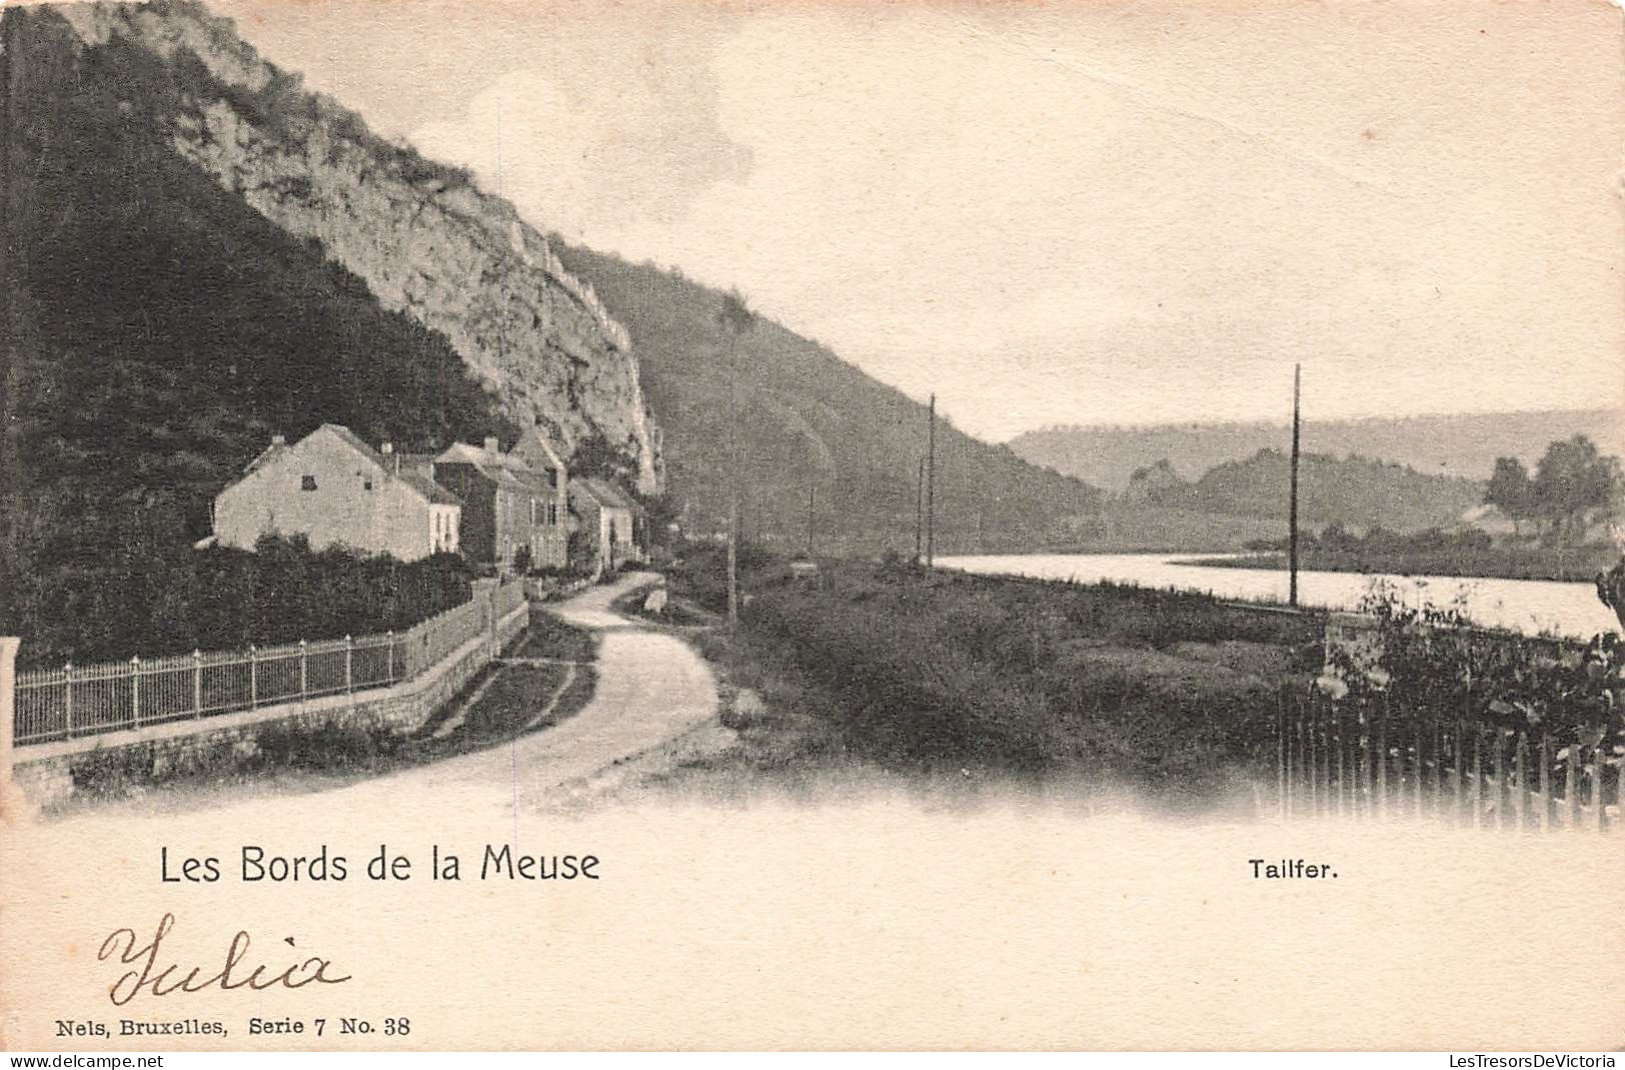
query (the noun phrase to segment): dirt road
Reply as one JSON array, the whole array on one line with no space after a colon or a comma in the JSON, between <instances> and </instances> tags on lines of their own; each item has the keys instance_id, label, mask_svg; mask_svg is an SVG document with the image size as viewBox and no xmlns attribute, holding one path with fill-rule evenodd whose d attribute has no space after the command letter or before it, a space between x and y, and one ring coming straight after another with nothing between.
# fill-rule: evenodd
<instances>
[{"instance_id":1,"label":"dirt road","mask_svg":"<svg viewBox=\"0 0 1625 1070\"><path fill-rule=\"evenodd\" d=\"M454 814L479 826L517 828L522 811L546 809L568 802L588 785L596 791L627 786L625 772L649 764L635 759L655 753L716 718L719 700L716 682L705 662L682 642L608 610L615 598L658 579L653 573L636 573L586 591L549 609L572 625L595 632L599 642L596 691L580 712L556 725L490 748L362 780L347 786L305 793L259 793L237 789L212 802L207 814L190 815L214 823L233 813L247 820L272 814L288 829L329 825L335 816L404 811L439 816ZM192 818L169 815L163 820L185 824ZM98 820L88 813L68 821Z\"/></svg>"},{"instance_id":2,"label":"dirt road","mask_svg":"<svg viewBox=\"0 0 1625 1070\"><path fill-rule=\"evenodd\" d=\"M457 795L460 806L501 809L547 807L577 784L677 738L715 717L718 709L717 685L707 665L684 643L610 611L611 602L625 593L658 580L653 573L634 573L605 586L593 587L549 609L571 625L596 633L599 644L596 691L582 709L559 725L515 739L512 743L360 784L343 792L405 793L416 798L442 793Z\"/></svg>"},{"instance_id":3,"label":"dirt road","mask_svg":"<svg viewBox=\"0 0 1625 1070\"><path fill-rule=\"evenodd\" d=\"M560 605L554 612L569 624L595 633L599 641L596 690L585 708L553 729L522 738L518 745L518 790L521 805L545 805L559 789L664 745L716 718L719 700L716 681L706 663L682 641L609 611L610 604L624 593L656 581L656 575L638 572L605 587L592 588Z\"/></svg>"}]
</instances>

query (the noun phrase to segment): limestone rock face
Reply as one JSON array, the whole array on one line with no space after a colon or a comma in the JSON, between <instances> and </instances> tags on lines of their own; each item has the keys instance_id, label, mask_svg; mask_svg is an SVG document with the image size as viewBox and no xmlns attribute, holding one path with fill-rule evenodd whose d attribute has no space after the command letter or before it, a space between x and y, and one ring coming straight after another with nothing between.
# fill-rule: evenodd
<instances>
[{"instance_id":1,"label":"limestone rock face","mask_svg":"<svg viewBox=\"0 0 1625 1070\"><path fill-rule=\"evenodd\" d=\"M645 493L658 491L659 457L631 340L588 286L563 269L545 237L519 217L509 202L482 192L465 172L425 160L408 146L382 140L335 100L303 91L298 78L262 61L230 24L183 0L156 0L148 5L74 4L58 8L86 44L101 44L118 35L173 64L202 65L207 74L189 79L170 123L176 151L290 234L319 243L324 254L362 279L385 308L403 313L445 336L467 365L495 389L505 411L522 426L537 422L570 452L599 436L629 482Z\"/></svg>"}]
</instances>

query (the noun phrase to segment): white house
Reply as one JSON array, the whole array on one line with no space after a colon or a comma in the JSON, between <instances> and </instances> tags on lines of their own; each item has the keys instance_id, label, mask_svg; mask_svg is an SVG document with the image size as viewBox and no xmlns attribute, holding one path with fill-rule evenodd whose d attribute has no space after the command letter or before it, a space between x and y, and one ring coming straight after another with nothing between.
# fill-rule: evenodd
<instances>
[{"instance_id":1,"label":"white house","mask_svg":"<svg viewBox=\"0 0 1625 1070\"><path fill-rule=\"evenodd\" d=\"M220 492L214 504L214 531L218 544L251 550L263 534L305 535L315 550L338 545L364 552L389 554L405 562L460 549L461 500L418 471L404 465L388 443L376 451L345 427L326 423L291 446L280 435L248 465L243 476Z\"/></svg>"}]
</instances>

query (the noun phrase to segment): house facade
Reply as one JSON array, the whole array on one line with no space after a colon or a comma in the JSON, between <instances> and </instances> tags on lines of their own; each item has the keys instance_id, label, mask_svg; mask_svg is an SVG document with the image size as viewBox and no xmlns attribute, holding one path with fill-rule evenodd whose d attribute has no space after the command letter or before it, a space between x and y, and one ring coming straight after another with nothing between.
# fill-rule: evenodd
<instances>
[{"instance_id":1,"label":"house facade","mask_svg":"<svg viewBox=\"0 0 1625 1070\"><path fill-rule=\"evenodd\" d=\"M511 571L522 550L527 549L533 567L563 567L567 556L567 472L554 454L554 466L532 464L531 455L540 455L544 462L552 451L534 428L513 452L502 452L496 438L487 438L482 447L458 443L433 458L432 480L455 493L463 503L461 549L469 559L505 571Z\"/></svg>"},{"instance_id":2,"label":"house facade","mask_svg":"<svg viewBox=\"0 0 1625 1070\"><path fill-rule=\"evenodd\" d=\"M560 454L537 426L529 427L515 445L512 454L528 467L537 488L540 492L538 521L533 530L535 545L533 560L548 567L564 567L568 561L568 537L571 521L568 498L569 476L567 467Z\"/></svg>"},{"instance_id":3,"label":"house facade","mask_svg":"<svg viewBox=\"0 0 1625 1070\"><path fill-rule=\"evenodd\" d=\"M598 571L611 570L626 562L642 559L638 529L640 509L620 491L602 479L590 478L573 480L569 487L570 506L585 534Z\"/></svg>"},{"instance_id":4,"label":"house facade","mask_svg":"<svg viewBox=\"0 0 1625 1070\"><path fill-rule=\"evenodd\" d=\"M453 494L401 461L388 444L376 451L347 428L327 423L291 446L280 436L246 467L243 477L220 492L214 503L214 532L219 545L251 550L263 534L305 535L315 550L340 545L362 552L389 554L403 561L417 560L439 552L458 552L461 542L462 502Z\"/></svg>"}]
</instances>

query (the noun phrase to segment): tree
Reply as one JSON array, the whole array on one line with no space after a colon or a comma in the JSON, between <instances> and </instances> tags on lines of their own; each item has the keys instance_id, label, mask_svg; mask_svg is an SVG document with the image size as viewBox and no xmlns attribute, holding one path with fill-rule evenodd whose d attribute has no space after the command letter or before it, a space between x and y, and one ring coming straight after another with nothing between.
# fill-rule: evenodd
<instances>
[{"instance_id":1,"label":"tree","mask_svg":"<svg viewBox=\"0 0 1625 1070\"><path fill-rule=\"evenodd\" d=\"M1320 531L1315 541L1325 549L1336 552L1349 552L1359 549L1359 540L1348 531L1341 520L1334 520Z\"/></svg>"},{"instance_id":2,"label":"tree","mask_svg":"<svg viewBox=\"0 0 1625 1070\"><path fill-rule=\"evenodd\" d=\"M1519 459L1510 457L1498 457L1484 496L1484 503L1496 506L1512 520L1516 534L1522 521L1530 517L1534 510L1534 491L1527 470Z\"/></svg>"},{"instance_id":3,"label":"tree","mask_svg":"<svg viewBox=\"0 0 1625 1070\"><path fill-rule=\"evenodd\" d=\"M1583 532L1587 516L1592 510L1608 506L1616 499L1622 481L1618 458L1602 456L1595 444L1584 435L1578 434L1569 439L1551 443L1538 465L1533 482L1534 502L1539 515L1550 522L1555 536L1571 538Z\"/></svg>"}]
</instances>

